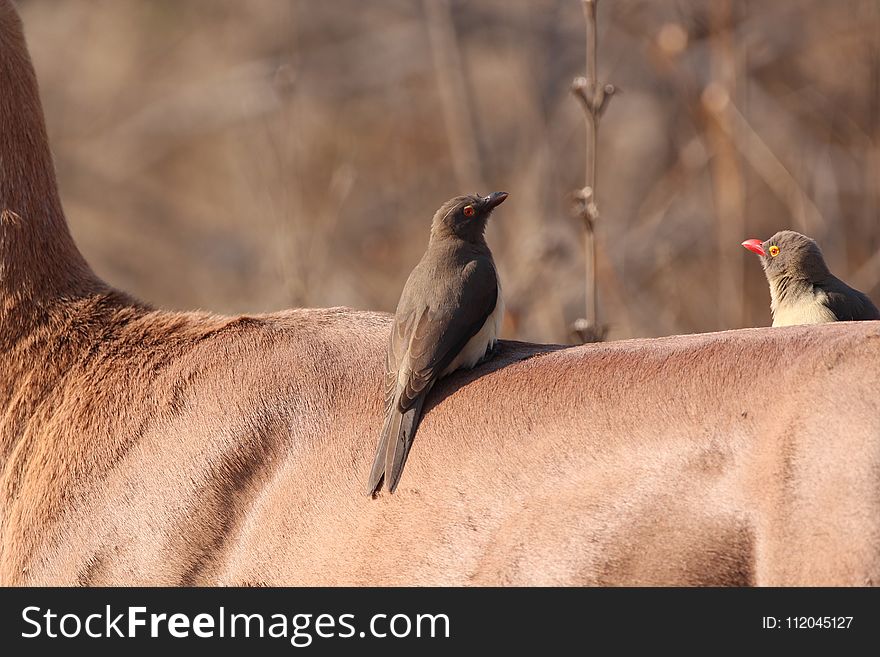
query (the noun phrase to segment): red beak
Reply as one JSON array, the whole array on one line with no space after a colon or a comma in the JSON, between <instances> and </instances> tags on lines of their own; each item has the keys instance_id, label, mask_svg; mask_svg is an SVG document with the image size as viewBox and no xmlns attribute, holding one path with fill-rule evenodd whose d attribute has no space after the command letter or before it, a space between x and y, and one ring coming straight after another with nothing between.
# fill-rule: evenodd
<instances>
[{"instance_id":1,"label":"red beak","mask_svg":"<svg viewBox=\"0 0 880 657\"><path fill-rule=\"evenodd\" d=\"M766 254L765 250L764 250L762 241L758 239L749 239L742 242L742 246L756 254L760 256L765 256Z\"/></svg>"}]
</instances>

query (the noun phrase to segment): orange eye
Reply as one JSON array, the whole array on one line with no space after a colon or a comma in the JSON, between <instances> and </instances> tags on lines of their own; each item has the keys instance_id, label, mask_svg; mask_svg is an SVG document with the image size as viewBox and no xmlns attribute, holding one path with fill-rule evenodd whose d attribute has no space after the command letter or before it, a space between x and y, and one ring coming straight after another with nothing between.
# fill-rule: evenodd
<instances>
[{"instance_id":1,"label":"orange eye","mask_svg":"<svg viewBox=\"0 0 880 657\"><path fill-rule=\"evenodd\" d=\"M780 251L779 247L775 245L769 247L769 254L773 257L775 257L779 255Z\"/></svg>"},{"instance_id":2,"label":"orange eye","mask_svg":"<svg viewBox=\"0 0 880 657\"><path fill-rule=\"evenodd\" d=\"M474 215L475 211L472 205L468 205L463 208L463 212L465 216L470 217Z\"/></svg>"}]
</instances>

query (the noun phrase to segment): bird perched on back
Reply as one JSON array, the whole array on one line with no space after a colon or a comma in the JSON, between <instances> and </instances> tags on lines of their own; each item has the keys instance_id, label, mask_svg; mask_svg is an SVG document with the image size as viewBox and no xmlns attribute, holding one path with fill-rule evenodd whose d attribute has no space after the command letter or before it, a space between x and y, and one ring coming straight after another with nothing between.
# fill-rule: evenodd
<instances>
[{"instance_id":1,"label":"bird perched on back","mask_svg":"<svg viewBox=\"0 0 880 657\"><path fill-rule=\"evenodd\" d=\"M865 294L850 287L831 273L816 242L808 237L796 232L787 230L779 232L764 242L757 239L746 240L741 245L759 255L770 287L772 322L773 327L803 324L814 324L838 321L865 320L880 319L880 311Z\"/></svg>"},{"instance_id":2,"label":"bird perched on back","mask_svg":"<svg viewBox=\"0 0 880 657\"><path fill-rule=\"evenodd\" d=\"M495 192L483 197L476 195L456 197L444 203L434 215L427 251L408 278L398 304L386 355L385 398L385 419L369 481L369 494L379 492L383 479L390 493L396 489L419 422L426 397L437 380L460 368L470 368L491 355L503 319L503 303L500 285L492 255L484 237L487 220L494 209L508 197L507 192Z\"/></svg>"}]
</instances>

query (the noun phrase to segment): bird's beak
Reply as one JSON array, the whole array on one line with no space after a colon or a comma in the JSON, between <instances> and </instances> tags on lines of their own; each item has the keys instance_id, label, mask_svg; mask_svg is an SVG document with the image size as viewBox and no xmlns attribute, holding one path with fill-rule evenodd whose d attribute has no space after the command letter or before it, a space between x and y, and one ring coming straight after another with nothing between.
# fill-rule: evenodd
<instances>
[{"instance_id":1,"label":"bird's beak","mask_svg":"<svg viewBox=\"0 0 880 657\"><path fill-rule=\"evenodd\" d=\"M763 242L758 239L749 239L742 242L742 246L756 254L760 256L766 256L766 253L763 247Z\"/></svg>"},{"instance_id":2,"label":"bird's beak","mask_svg":"<svg viewBox=\"0 0 880 657\"><path fill-rule=\"evenodd\" d=\"M484 198L483 202L485 209L490 210L498 206L508 197L508 193L503 191L499 192L494 192L490 194Z\"/></svg>"}]
</instances>

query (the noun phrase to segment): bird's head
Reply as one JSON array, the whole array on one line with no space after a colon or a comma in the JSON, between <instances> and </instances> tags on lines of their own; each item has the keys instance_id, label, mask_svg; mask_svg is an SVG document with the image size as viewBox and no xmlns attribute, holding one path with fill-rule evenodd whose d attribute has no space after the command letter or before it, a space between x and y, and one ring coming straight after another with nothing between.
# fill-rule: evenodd
<instances>
[{"instance_id":1,"label":"bird's head","mask_svg":"<svg viewBox=\"0 0 880 657\"><path fill-rule=\"evenodd\" d=\"M804 280L813 283L820 282L828 276L829 272L818 244L812 239L795 231L785 230L777 233L769 239L762 242L757 239L748 239L741 245L759 256L767 277L771 282L781 278Z\"/></svg>"},{"instance_id":2,"label":"bird's head","mask_svg":"<svg viewBox=\"0 0 880 657\"><path fill-rule=\"evenodd\" d=\"M482 240L488 219L494 208L501 204L508 196L508 192L494 192L486 196L472 195L455 197L444 203L436 212L433 219L431 232L432 236L456 236L469 242L478 242Z\"/></svg>"}]
</instances>

